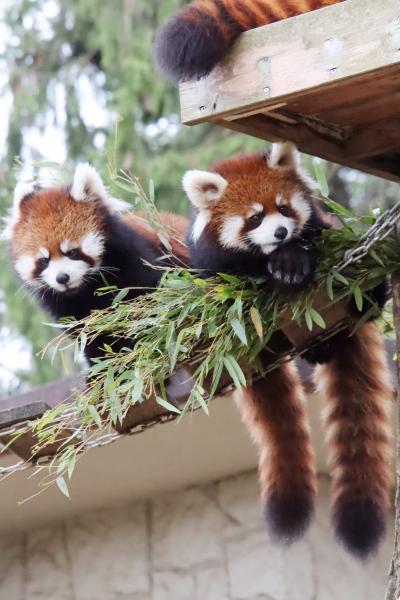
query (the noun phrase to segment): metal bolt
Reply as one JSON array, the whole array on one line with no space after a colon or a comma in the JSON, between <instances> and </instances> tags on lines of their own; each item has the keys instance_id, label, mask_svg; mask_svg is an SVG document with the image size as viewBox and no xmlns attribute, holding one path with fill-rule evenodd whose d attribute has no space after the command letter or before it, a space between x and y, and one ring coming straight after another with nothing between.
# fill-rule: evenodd
<instances>
[{"instance_id":1,"label":"metal bolt","mask_svg":"<svg viewBox=\"0 0 400 600\"><path fill-rule=\"evenodd\" d=\"M333 68L329 69L330 74L331 73L335 73L337 71L337 67L331 67Z\"/></svg>"},{"instance_id":2,"label":"metal bolt","mask_svg":"<svg viewBox=\"0 0 400 600\"><path fill-rule=\"evenodd\" d=\"M270 94L270 87L267 86L263 88L264 93L269 94Z\"/></svg>"},{"instance_id":3,"label":"metal bolt","mask_svg":"<svg viewBox=\"0 0 400 600\"><path fill-rule=\"evenodd\" d=\"M199 109L201 112L205 112L207 109L207 107L203 105L199 107Z\"/></svg>"}]
</instances>

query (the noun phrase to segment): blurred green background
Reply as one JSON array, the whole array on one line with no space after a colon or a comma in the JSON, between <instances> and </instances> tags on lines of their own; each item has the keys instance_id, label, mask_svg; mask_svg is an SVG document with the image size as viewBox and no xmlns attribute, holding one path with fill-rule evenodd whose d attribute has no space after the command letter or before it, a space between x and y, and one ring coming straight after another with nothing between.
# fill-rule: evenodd
<instances>
[{"instance_id":1,"label":"blurred green background","mask_svg":"<svg viewBox=\"0 0 400 600\"><path fill-rule=\"evenodd\" d=\"M152 43L157 27L185 3L178 0L2 0L0 6L0 211L2 217L10 205L17 174L15 163L16 157L26 166L38 159L64 162L91 161L110 184L107 164L110 159L126 171L139 176L146 188L150 179L154 181L158 207L187 213L188 207L179 182L185 170L191 168L207 168L216 160L237 152L265 148L266 144L248 137L206 125L188 128L179 125L178 91L168 84L153 66ZM21 289L9 265L6 246L1 247L0 284L0 394L4 395L63 376L64 370L60 360L41 359L36 355L55 332L43 324L47 319ZM398 186L336 165L325 164L332 197L361 213L378 204L391 205L398 195ZM305 157L305 165L312 171L312 158ZM128 199L129 193L112 190Z\"/></svg>"}]
</instances>

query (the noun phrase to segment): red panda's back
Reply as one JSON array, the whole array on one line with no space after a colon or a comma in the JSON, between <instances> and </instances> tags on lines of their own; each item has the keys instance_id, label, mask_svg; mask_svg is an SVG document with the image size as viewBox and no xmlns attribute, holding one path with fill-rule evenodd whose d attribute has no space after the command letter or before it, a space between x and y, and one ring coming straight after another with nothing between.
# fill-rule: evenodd
<instances>
[{"instance_id":1,"label":"red panda's back","mask_svg":"<svg viewBox=\"0 0 400 600\"><path fill-rule=\"evenodd\" d=\"M183 263L187 266L189 258L188 251L185 242L186 235L189 227L189 223L188 219L181 215L175 214L168 212L160 212L158 215L160 223L165 229L168 234L172 249L173 254ZM123 218L134 230L153 244L161 253L166 251L161 242L157 234L157 228L151 226L143 213L127 213Z\"/></svg>"}]
</instances>

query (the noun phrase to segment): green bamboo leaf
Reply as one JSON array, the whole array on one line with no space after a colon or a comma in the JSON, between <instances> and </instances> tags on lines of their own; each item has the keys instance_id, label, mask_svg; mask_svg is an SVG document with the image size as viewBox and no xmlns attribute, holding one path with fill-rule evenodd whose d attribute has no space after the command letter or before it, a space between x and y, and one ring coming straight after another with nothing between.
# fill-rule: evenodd
<instances>
[{"instance_id":1,"label":"green bamboo leaf","mask_svg":"<svg viewBox=\"0 0 400 600\"><path fill-rule=\"evenodd\" d=\"M344 217L354 217L354 215L351 210L350 210L346 208L342 205L330 199L324 199L324 204L330 208L334 213Z\"/></svg>"},{"instance_id":2,"label":"green bamboo leaf","mask_svg":"<svg viewBox=\"0 0 400 600\"><path fill-rule=\"evenodd\" d=\"M245 329L242 323L237 319L230 320L230 324L235 333L242 343L247 346L248 345L247 340Z\"/></svg>"},{"instance_id":3,"label":"green bamboo leaf","mask_svg":"<svg viewBox=\"0 0 400 600\"><path fill-rule=\"evenodd\" d=\"M56 482L57 485L62 494L68 498L70 497L68 487L64 477L60 476L61 477L57 477Z\"/></svg>"},{"instance_id":4,"label":"green bamboo leaf","mask_svg":"<svg viewBox=\"0 0 400 600\"><path fill-rule=\"evenodd\" d=\"M212 380L212 384L209 396L212 400L218 388L221 377L224 364L223 360L219 360L217 364L214 368L213 371Z\"/></svg>"},{"instance_id":5,"label":"green bamboo leaf","mask_svg":"<svg viewBox=\"0 0 400 600\"><path fill-rule=\"evenodd\" d=\"M157 235L160 241L167 251L172 253L172 247L170 242L167 237L160 232L158 232Z\"/></svg>"},{"instance_id":6,"label":"green bamboo leaf","mask_svg":"<svg viewBox=\"0 0 400 600\"><path fill-rule=\"evenodd\" d=\"M364 302L363 299L363 295L361 290L359 287L355 287L353 293L356 306L359 312L362 312Z\"/></svg>"},{"instance_id":7,"label":"green bamboo leaf","mask_svg":"<svg viewBox=\"0 0 400 600\"><path fill-rule=\"evenodd\" d=\"M192 393L195 399L196 399L200 406L206 414L208 417L209 415L209 409L207 404L201 393L200 393L198 389L194 389Z\"/></svg>"},{"instance_id":8,"label":"green bamboo leaf","mask_svg":"<svg viewBox=\"0 0 400 600\"><path fill-rule=\"evenodd\" d=\"M88 406L88 411L93 420L100 429L102 426L102 421L100 416L97 410L94 405L90 404Z\"/></svg>"},{"instance_id":9,"label":"green bamboo leaf","mask_svg":"<svg viewBox=\"0 0 400 600\"><path fill-rule=\"evenodd\" d=\"M329 196L329 186L327 180L326 175L321 164L316 162L314 162L314 170L315 174L321 193L323 197L328 198Z\"/></svg>"},{"instance_id":10,"label":"green bamboo leaf","mask_svg":"<svg viewBox=\"0 0 400 600\"><path fill-rule=\"evenodd\" d=\"M113 301L113 304L117 304L119 303L126 298L129 293L130 290L128 289L121 289L115 297Z\"/></svg>"},{"instance_id":11,"label":"green bamboo leaf","mask_svg":"<svg viewBox=\"0 0 400 600\"><path fill-rule=\"evenodd\" d=\"M156 399L157 403L163 407L170 412L172 412L180 415L181 414L181 410L177 408L177 407L170 403L166 400L159 396L157 396Z\"/></svg>"},{"instance_id":12,"label":"green bamboo leaf","mask_svg":"<svg viewBox=\"0 0 400 600\"><path fill-rule=\"evenodd\" d=\"M331 274L329 274L326 281L326 288L327 294L330 300L333 300L334 298L333 285L333 275Z\"/></svg>"},{"instance_id":13,"label":"green bamboo leaf","mask_svg":"<svg viewBox=\"0 0 400 600\"><path fill-rule=\"evenodd\" d=\"M262 341L264 336L262 321L261 317L259 312L255 306L252 306L250 310L250 316L257 334Z\"/></svg>"},{"instance_id":14,"label":"green bamboo leaf","mask_svg":"<svg viewBox=\"0 0 400 600\"><path fill-rule=\"evenodd\" d=\"M224 357L224 364L236 387L239 391L246 386L246 379L242 370L236 359L230 354Z\"/></svg>"},{"instance_id":15,"label":"green bamboo leaf","mask_svg":"<svg viewBox=\"0 0 400 600\"><path fill-rule=\"evenodd\" d=\"M309 331L312 331L313 327L313 320L311 315L310 310L306 310L305 313L305 320Z\"/></svg>"},{"instance_id":16,"label":"green bamboo leaf","mask_svg":"<svg viewBox=\"0 0 400 600\"><path fill-rule=\"evenodd\" d=\"M340 273L335 271L333 275L335 279L342 283L343 285L347 286L349 285L349 281Z\"/></svg>"},{"instance_id":17,"label":"green bamboo leaf","mask_svg":"<svg viewBox=\"0 0 400 600\"><path fill-rule=\"evenodd\" d=\"M323 329L326 329L326 324L323 318L319 312L313 308L310 309L310 314L313 322L318 326Z\"/></svg>"}]
</instances>

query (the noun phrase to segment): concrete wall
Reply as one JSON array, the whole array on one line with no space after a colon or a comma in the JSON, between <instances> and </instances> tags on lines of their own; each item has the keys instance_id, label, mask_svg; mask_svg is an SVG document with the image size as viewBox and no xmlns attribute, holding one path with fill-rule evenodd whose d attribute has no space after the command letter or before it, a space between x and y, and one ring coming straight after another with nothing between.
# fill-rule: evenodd
<instances>
[{"instance_id":1,"label":"concrete wall","mask_svg":"<svg viewBox=\"0 0 400 600\"><path fill-rule=\"evenodd\" d=\"M263 527L257 497L256 475L252 472L214 484L160 496L148 501L142 501L78 516L57 524L25 533L0 537L0 600L367 600L383 600L392 542L389 538L378 557L365 566L359 564L342 551L333 540L329 527L329 487L326 480L321 480L319 506L314 524L304 540L287 549L270 543Z\"/></svg>"}]
</instances>

